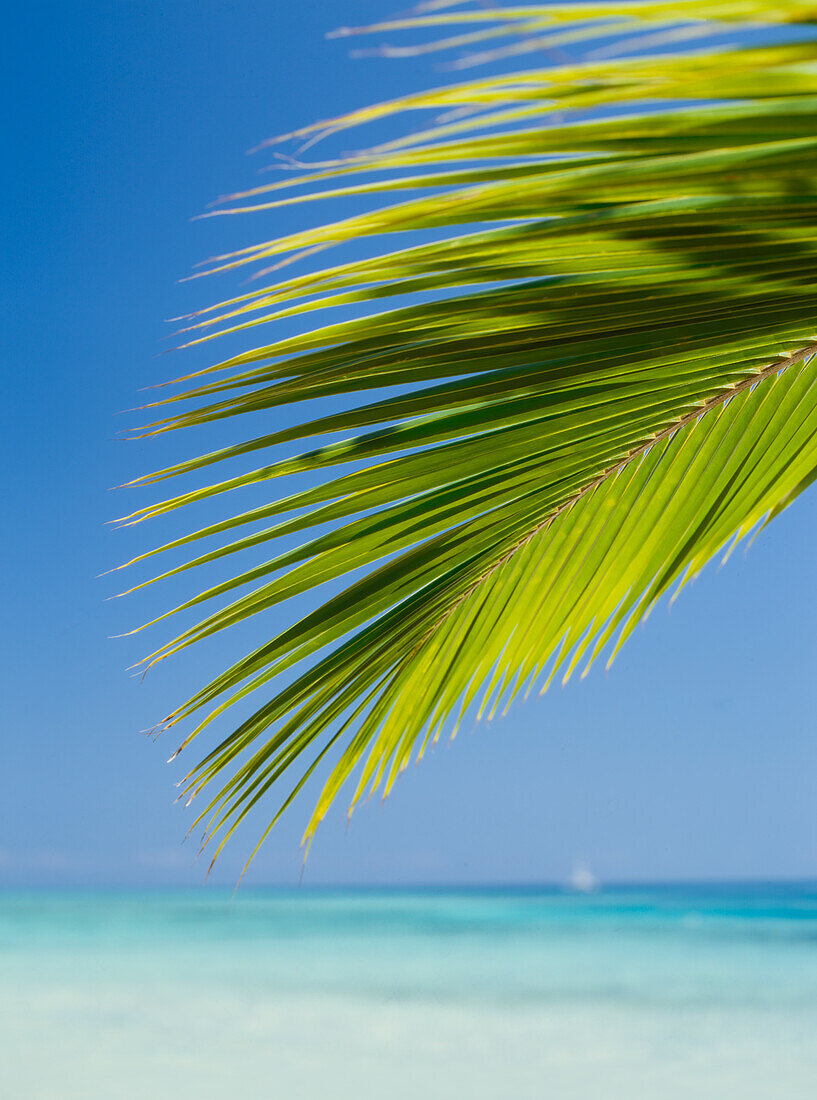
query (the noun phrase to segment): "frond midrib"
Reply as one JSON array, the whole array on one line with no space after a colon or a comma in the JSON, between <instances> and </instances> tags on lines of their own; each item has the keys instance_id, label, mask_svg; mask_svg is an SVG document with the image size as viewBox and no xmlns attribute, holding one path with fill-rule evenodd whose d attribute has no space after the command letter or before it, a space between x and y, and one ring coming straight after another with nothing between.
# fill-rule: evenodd
<instances>
[{"instance_id":1,"label":"frond midrib","mask_svg":"<svg viewBox=\"0 0 817 1100\"><path fill-rule=\"evenodd\" d=\"M453 613L518 553L581 500L618 475L630 464L644 455L654 446L667 439L746 390L752 388L768 378L804 361L817 354L817 343L811 343L797 351L770 363L739 382L730 384L726 389L705 401L689 413L684 414L627 452L625 456L607 467L555 508L485 570L451 605L414 648L411 654L416 654Z\"/></svg>"}]
</instances>

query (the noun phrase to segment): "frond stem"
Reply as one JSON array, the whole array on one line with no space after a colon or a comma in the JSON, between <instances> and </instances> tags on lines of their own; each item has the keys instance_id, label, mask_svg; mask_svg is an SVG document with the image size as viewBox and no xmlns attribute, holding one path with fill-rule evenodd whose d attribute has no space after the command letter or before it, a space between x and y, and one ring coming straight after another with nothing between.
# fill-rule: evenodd
<instances>
[{"instance_id":1,"label":"frond stem","mask_svg":"<svg viewBox=\"0 0 817 1100\"><path fill-rule=\"evenodd\" d=\"M776 360L739 382L731 384L726 390L707 400L694 410L680 417L642 443L631 449L625 456L603 470L594 478L571 495L511 547L464 591L414 648L412 655L417 652L436 631L479 587L560 516L609 479L622 471L629 463L643 455L656 444L682 430L699 418L745 390L749 389L773 375L782 371L817 354L817 343L812 343L784 358Z\"/></svg>"}]
</instances>

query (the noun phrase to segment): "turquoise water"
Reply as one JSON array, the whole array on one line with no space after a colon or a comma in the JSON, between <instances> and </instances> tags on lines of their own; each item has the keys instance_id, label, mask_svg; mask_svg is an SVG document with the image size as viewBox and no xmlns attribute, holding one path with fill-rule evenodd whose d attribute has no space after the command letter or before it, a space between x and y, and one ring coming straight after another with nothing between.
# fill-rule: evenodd
<instances>
[{"instance_id":1,"label":"turquoise water","mask_svg":"<svg viewBox=\"0 0 817 1100\"><path fill-rule=\"evenodd\" d=\"M457 1098L588 1100L812 1099L817 1093L817 887L619 889L583 896L548 890L240 892L236 899L214 891L152 892L0 893L0 1094L5 1100L195 1098Z\"/></svg>"}]
</instances>

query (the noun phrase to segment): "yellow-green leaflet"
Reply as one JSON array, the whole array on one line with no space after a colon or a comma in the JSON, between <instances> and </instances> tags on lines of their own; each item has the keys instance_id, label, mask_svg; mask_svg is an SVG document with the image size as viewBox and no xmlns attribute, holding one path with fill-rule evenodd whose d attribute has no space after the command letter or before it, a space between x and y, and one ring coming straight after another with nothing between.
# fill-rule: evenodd
<instances>
[{"instance_id":1,"label":"yellow-green leaflet","mask_svg":"<svg viewBox=\"0 0 817 1100\"><path fill-rule=\"evenodd\" d=\"M153 571L134 588L173 577L193 587L153 623L166 628L178 611L194 615L159 639L144 664L155 664L207 637L221 636L226 668L159 723L184 748L211 727L222 732L182 785L216 855L253 807L267 806L265 835L316 771L325 782L305 831L306 842L344 788L351 801L389 789L406 765L474 709L494 715L521 694L614 653L659 598L697 573L713 556L771 520L817 477L817 32L817 4L704 1L488 5L434 0L368 30L399 36L386 53L454 51L457 69L506 58L505 75L478 75L294 131L297 162L213 206L209 216L238 216L324 200L307 228L215 258L205 270L257 275L240 293L183 320L184 342L208 345L225 333L242 333L247 350L183 378L150 405L145 437L230 419L232 444L147 474L134 484L164 486L152 502L122 520L129 525L210 500L219 517L137 557ZM320 160L320 137L371 124L391 126L392 138L346 156ZM237 651L228 628L264 614L283 627L252 652ZM336 258L332 249L349 240L367 244L363 259ZM358 212L332 221L331 202L352 197ZM290 262L319 254L323 266L300 275ZM263 486L263 502L247 510L240 489ZM290 613L288 600L313 597L306 613Z\"/></svg>"}]
</instances>

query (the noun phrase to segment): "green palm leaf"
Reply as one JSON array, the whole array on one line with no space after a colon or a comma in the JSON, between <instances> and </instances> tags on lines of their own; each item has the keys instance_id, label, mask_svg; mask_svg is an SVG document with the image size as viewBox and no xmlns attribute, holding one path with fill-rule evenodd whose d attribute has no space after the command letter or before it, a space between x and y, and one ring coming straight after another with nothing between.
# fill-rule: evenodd
<instances>
[{"instance_id":1,"label":"green palm leaf","mask_svg":"<svg viewBox=\"0 0 817 1100\"><path fill-rule=\"evenodd\" d=\"M476 703L492 714L519 693L590 664L615 636L613 654L660 596L787 506L817 475L817 388L811 360L817 348L817 45L809 32L817 7L806 3L712 2L530 5L492 10L437 0L414 16L372 28L452 30L417 50L472 46L494 58L519 55L537 67L466 81L320 123L291 135L309 143L323 134L431 110L432 122L367 151L328 161L223 201L214 214L257 211L334 196L380 196L380 206L215 259L211 271L256 267L254 289L190 318L189 343L259 328L251 349L181 381L181 390L157 402L148 436L257 412L236 444L148 475L145 485L243 458L245 472L203 477L201 487L169 496L125 518L130 524L218 497L225 517L134 560L188 547L188 559L153 579L166 578L225 559L230 573L162 617L200 607L199 619L145 659L149 665L304 593L319 593L311 611L238 660L167 717L161 728L187 724L183 747L226 711L252 697L256 707L187 775L186 796L209 792L199 818L218 852L248 812L272 791L272 825L319 766L329 775L305 833L307 842L341 788L355 775L351 806L369 790L388 792L400 771ZM289 260L342 242L409 231L421 241L289 278L277 273ZM233 503L235 490L307 474L307 487L275 493L247 512ZM370 302L365 316L309 327L308 313ZM306 401L307 416L289 428L277 425L275 409ZM301 335L276 337L274 321L305 315ZM310 420L309 401L341 397L335 411ZM266 549L266 562L244 566L241 553Z\"/></svg>"}]
</instances>

